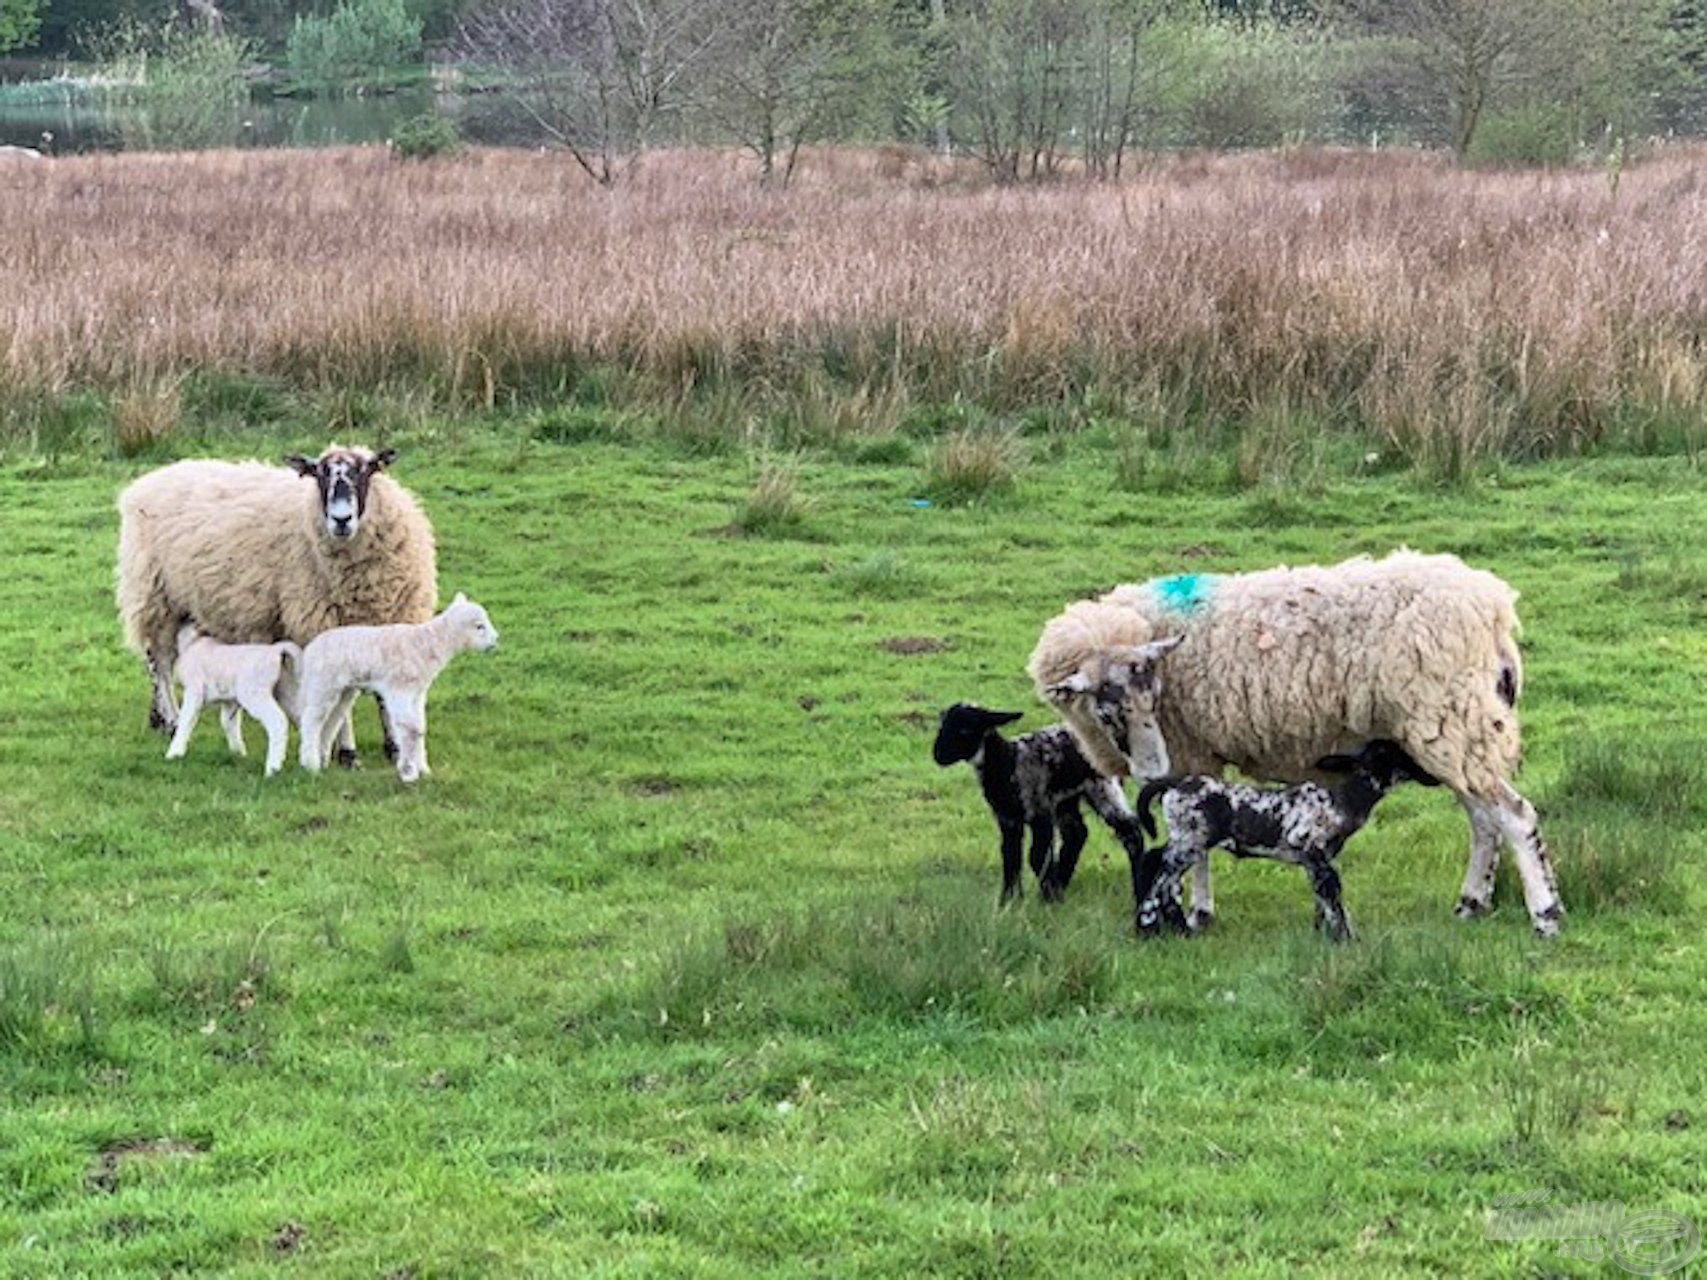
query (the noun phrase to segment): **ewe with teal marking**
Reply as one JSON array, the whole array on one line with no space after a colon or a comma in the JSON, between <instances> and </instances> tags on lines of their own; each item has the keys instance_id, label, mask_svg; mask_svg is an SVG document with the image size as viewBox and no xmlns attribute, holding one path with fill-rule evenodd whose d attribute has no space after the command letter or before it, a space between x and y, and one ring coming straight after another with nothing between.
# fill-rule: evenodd
<instances>
[{"instance_id":1,"label":"ewe with teal marking","mask_svg":"<svg viewBox=\"0 0 1707 1280\"><path fill-rule=\"evenodd\" d=\"M1220 576L1215 574L1186 573L1151 580L1149 585L1163 607L1177 613L1188 614L1196 612L1208 604Z\"/></svg>"}]
</instances>

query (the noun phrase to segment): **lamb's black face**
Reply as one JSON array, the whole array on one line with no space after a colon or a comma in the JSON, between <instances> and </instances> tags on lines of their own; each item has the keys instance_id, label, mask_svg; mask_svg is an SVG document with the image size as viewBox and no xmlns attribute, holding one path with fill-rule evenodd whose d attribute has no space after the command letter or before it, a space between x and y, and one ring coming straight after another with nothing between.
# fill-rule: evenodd
<instances>
[{"instance_id":1,"label":"lamb's black face","mask_svg":"<svg viewBox=\"0 0 1707 1280\"><path fill-rule=\"evenodd\" d=\"M987 733L998 727L1020 719L1023 712L996 712L972 704L956 703L940 714L939 731L933 747L933 758L940 767L971 759L977 752Z\"/></svg>"},{"instance_id":2,"label":"lamb's black face","mask_svg":"<svg viewBox=\"0 0 1707 1280\"><path fill-rule=\"evenodd\" d=\"M1439 780L1424 769L1401 747L1391 740L1377 739L1365 744L1354 756L1330 755L1318 761L1316 767L1326 772L1337 773L1364 772L1384 790L1406 782L1413 782L1432 787L1441 785Z\"/></svg>"},{"instance_id":3,"label":"lamb's black face","mask_svg":"<svg viewBox=\"0 0 1707 1280\"><path fill-rule=\"evenodd\" d=\"M340 542L355 538L366 508L371 478L395 459L396 451L388 448L375 454L363 448L345 448L332 446L316 459L311 460L301 455L292 455L285 460L301 477L314 477L318 487L324 529L328 537Z\"/></svg>"}]
</instances>

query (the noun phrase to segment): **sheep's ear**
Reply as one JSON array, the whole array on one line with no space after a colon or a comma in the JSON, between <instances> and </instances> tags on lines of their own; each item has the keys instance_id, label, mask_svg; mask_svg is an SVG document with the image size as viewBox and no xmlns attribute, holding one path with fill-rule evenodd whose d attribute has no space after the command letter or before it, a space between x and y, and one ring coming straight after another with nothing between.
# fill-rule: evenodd
<instances>
[{"instance_id":1,"label":"sheep's ear","mask_svg":"<svg viewBox=\"0 0 1707 1280\"><path fill-rule=\"evenodd\" d=\"M399 452L394 448L386 448L379 451L375 456L373 462L374 469L386 469L396 458Z\"/></svg>"},{"instance_id":2,"label":"sheep's ear","mask_svg":"<svg viewBox=\"0 0 1707 1280\"><path fill-rule=\"evenodd\" d=\"M1158 660L1179 645L1185 637L1181 634L1154 641L1138 647L1138 652L1146 659L1150 661Z\"/></svg>"},{"instance_id":3,"label":"sheep's ear","mask_svg":"<svg viewBox=\"0 0 1707 1280\"><path fill-rule=\"evenodd\" d=\"M283 460L285 464L295 470L299 477L306 477L317 474L318 469L318 462L301 455L287 455Z\"/></svg>"},{"instance_id":4,"label":"sheep's ear","mask_svg":"<svg viewBox=\"0 0 1707 1280\"><path fill-rule=\"evenodd\" d=\"M1050 702L1058 704L1065 702L1075 696L1090 692L1092 686L1087 676L1082 672L1077 672L1065 680L1048 686L1044 689L1044 695Z\"/></svg>"},{"instance_id":5,"label":"sheep's ear","mask_svg":"<svg viewBox=\"0 0 1707 1280\"><path fill-rule=\"evenodd\" d=\"M452 603L454 605L459 605L467 603L467 598L465 594L461 592L457 592L454 597Z\"/></svg>"},{"instance_id":6,"label":"sheep's ear","mask_svg":"<svg viewBox=\"0 0 1707 1280\"><path fill-rule=\"evenodd\" d=\"M1022 719L1024 711L1005 712L991 711L987 713L989 723L993 726L1000 726L1009 724Z\"/></svg>"},{"instance_id":7,"label":"sheep's ear","mask_svg":"<svg viewBox=\"0 0 1707 1280\"><path fill-rule=\"evenodd\" d=\"M1345 773L1350 772L1359 767L1359 761L1353 757L1341 754L1330 754L1317 760L1314 767L1319 771L1337 773Z\"/></svg>"}]
</instances>

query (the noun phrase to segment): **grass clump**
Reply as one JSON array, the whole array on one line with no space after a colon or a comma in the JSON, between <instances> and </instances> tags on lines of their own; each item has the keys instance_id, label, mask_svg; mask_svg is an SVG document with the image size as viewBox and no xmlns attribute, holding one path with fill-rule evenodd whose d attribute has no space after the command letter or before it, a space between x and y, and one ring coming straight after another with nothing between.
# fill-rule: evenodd
<instances>
[{"instance_id":1,"label":"grass clump","mask_svg":"<svg viewBox=\"0 0 1707 1280\"><path fill-rule=\"evenodd\" d=\"M939 500L947 502L971 502L1012 489L1025 461L1025 447L1018 433L1008 429L974 429L955 430L939 440L930 455L927 468L927 492Z\"/></svg>"},{"instance_id":2,"label":"grass clump","mask_svg":"<svg viewBox=\"0 0 1707 1280\"><path fill-rule=\"evenodd\" d=\"M119 450L125 457L134 457L169 437L179 426L183 412L183 396L179 382L166 380L131 388L114 401L112 410L114 439Z\"/></svg>"},{"instance_id":3,"label":"grass clump","mask_svg":"<svg viewBox=\"0 0 1707 1280\"><path fill-rule=\"evenodd\" d=\"M791 465L773 462L764 464L756 481L746 497L736 517L735 525L750 536L777 536L798 532L803 525L810 504L808 498L800 491L797 472Z\"/></svg>"}]
</instances>

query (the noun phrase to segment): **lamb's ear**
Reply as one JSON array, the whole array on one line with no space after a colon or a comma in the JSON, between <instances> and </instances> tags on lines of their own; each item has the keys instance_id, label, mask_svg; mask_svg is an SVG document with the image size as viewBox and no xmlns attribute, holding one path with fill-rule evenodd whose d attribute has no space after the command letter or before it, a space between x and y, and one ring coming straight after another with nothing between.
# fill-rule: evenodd
<instances>
[{"instance_id":1,"label":"lamb's ear","mask_svg":"<svg viewBox=\"0 0 1707 1280\"><path fill-rule=\"evenodd\" d=\"M998 726L1006 725L1022 719L1025 712L1021 711L1008 712L990 711L986 713L991 726Z\"/></svg>"},{"instance_id":2,"label":"lamb's ear","mask_svg":"<svg viewBox=\"0 0 1707 1280\"><path fill-rule=\"evenodd\" d=\"M465 594L461 592L457 592L452 601L452 605L459 605L467 603L467 598Z\"/></svg>"},{"instance_id":3,"label":"lamb's ear","mask_svg":"<svg viewBox=\"0 0 1707 1280\"><path fill-rule=\"evenodd\" d=\"M283 460L285 464L295 470L299 477L307 477L318 473L318 462L301 455L287 455Z\"/></svg>"},{"instance_id":4,"label":"lamb's ear","mask_svg":"<svg viewBox=\"0 0 1707 1280\"><path fill-rule=\"evenodd\" d=\"M1075 696L1090 692L1092 686L1087 676L1082 672L1077 672L1065 680L1045 687L1044 696L1051 702L1058 705L1067 701Z\"/></svg>"},{"instance_id":5,"label":"lamb's ear","mask_svg":"<svg viewBox=\"0 0 1707 1280\"><path fill-rule=\"evenodd\" d=\"M1359 767L1359 761L1353 757L1341 754L1331 754L1318 759L1313 767L1322 772L1343 773L1350 772Z\"/></svg>"},{"instance_id":6,"label":"lamb's ear","mask_svg":"<svg viewBox=\"0 0 1707 1280\"><path fill-rule=\"evenodd\" d=\"M394 448L386 448L379 451L373 459L373 469L382 470L388 467L398 456L398 451Z\"/></svg>"}]
</instances>

